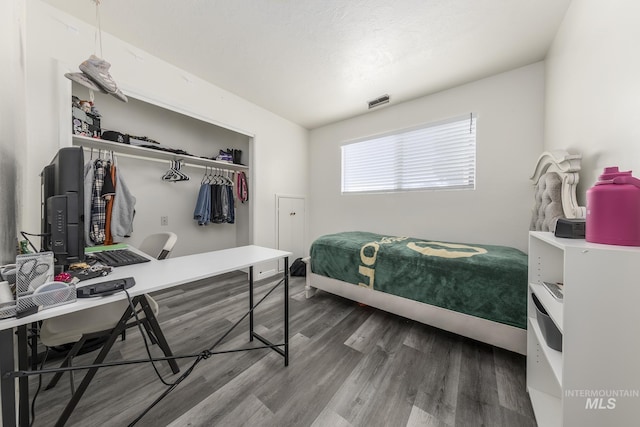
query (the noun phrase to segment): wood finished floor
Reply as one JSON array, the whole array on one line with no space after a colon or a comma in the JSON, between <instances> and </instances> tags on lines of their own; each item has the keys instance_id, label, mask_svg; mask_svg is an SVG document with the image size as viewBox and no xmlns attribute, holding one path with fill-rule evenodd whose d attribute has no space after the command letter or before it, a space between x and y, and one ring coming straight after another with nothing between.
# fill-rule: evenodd
<instances>
[{"instance_id":1,"label":"wood finished floor","mask_svg":"<svg viewBox=\"0 0 640 427\"><path fill-rule=\"evenodd\" d=\"M290 293L290 365L284 368L282 357L268 349L214 356L201 362L187 379L135 425L140 426L311 426L315 427L372 426L491 426L536 426L525 385L525 357L467 339L322 292L311 299L304 299L304 278L292 278ZM190 354L208 347L245 313L248 304L246 274L230 273L215 281L192 284L154 295L160 306L159 321L175 354ZM127 426L166 389L148 364L100 369L68 422L67 426ZM41 391L37 399L35 426L51 426L70 397L69 379L66 374L54 389ZM257 310L255 330L275 342L282 338L282 292L278 290ZM126 341L117 342L107 360L143 358L146 354L137 329L129 329ZM220 348L237 348L248 344L248 323L245 319ZM256 295L263 295L270 286L271 280L257 283ZM96 352L75 358L75 364L91 363ZM158 369L169 381L176 378L164 363ZM31 398L38 384L35 376L31 381ZM192 363L179 361L182 372ZM156 345L150 348L154 355L162 355ZM77 386L83 374L78 373L75 380ZM58 366L60 360L47 366ZM51 377L43 376L44 384Z\"/></svg>"}]
</instances>

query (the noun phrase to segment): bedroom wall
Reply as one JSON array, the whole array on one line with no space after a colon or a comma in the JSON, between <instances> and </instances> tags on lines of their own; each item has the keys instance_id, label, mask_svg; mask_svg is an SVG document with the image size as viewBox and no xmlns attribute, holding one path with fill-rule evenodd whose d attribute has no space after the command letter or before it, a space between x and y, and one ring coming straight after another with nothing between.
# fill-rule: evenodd
<instances>
[{"instance_id":1,"label":"bedroom wall","mask_svg":"<svg viewBox=\"0 0 640 427\"><path fill-rule=\"evenodd\" d=\"M252 243L274 247L276 243L275 228L275 193L281 193L306 195L308 186L307 171L307 130L245 100L227 92L110 35L103 32L103 56L112 64L111 74L122 88L135 88L136 92L163 105L172 106L187 112L193 112L203 119L254 136L251 149L252 168L251 175L253 190L249 200L253 207L252 232ZM40 1L31 0L26 3L27 66L26 113L29 120L26 130L27 163L23 190L27 195L19 222L20 229L39 230L39 173L42 167L51 160L59 145L60 99L58 92L61 64L73 70L94 51L94 28ZM196 193L188 192L185 199L172 200L173 203L195 204ZM198 250L192 242L181 241L181 254ZM171 228L180 235L183 226L176 217ZM185 219L185 226L192 227L192 221ZM157 231L167 230L157 222ZM215 241L215 235L202 237ZM163 203L167 203L165 198L157 197Z\"/></svg>"},{"instance_id":2,"label":"bedroom wall","mask_svg":"<svg viewBox=\"0 0 640 427\"><path fill-rule=\"evenodd\" d=\"M442 240L507 245L526 251L533 190L528 178L543 147L544 64L540 62L422 98L378 110L371 113L316 129L310 131L310 210L313 214L310 219L310 242L322 234L350 230L361 230ZM342 195L340 190L341 170L341 145L355 139L461 115L471 112L477 113L477 189L470 191L430 191L361 195Z\"/></svg>"},{"instance_id":3,"label":"bedroom wall","mask_svg":"<svg viewBox=\"0 0 640 427\"><path fill-rule=\"evenodd\" d=\"M12 263L15 258L16 250L16 216L19 211L19 203L20 195L17 189L18 181L23 159L17 141L24 139L24 113L15 113L23 110L25 105L23 97L25 81L25 65L20 54L24 43L23 34L19 28L24 16L24 5L17 0L0 1L0 64L0 81L12 83L0 85L0 99L12 102L0 102L0 255L0 264Z\"/></svg>"},{"instance_id":4,"label":"bedroom wall","mask_svg":"<svg viewBox=\"0 0 640 427\"><path fill-rule=\"evenodd\" d=\"M583 155L582 169L578 191L578 200L583 206L586 202L585 193L594 183L605 166L618 166L623 170L633 170L635 176L640 176L640 129L638 117L640 110L640 57L638 53L640 3L636 0L581 0L572 2L553 42L546 61L545 147L549 149L568 148Z\"/></svg>"}]
</instances>

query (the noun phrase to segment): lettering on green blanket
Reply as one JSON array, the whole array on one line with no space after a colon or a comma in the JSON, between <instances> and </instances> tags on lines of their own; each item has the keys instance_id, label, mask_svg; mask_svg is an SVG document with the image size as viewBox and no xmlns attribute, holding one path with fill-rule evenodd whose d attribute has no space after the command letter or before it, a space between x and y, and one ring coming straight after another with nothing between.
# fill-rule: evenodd
<instances>
[{"instance_id":1,"label":"lettering on green blanket","mask_svg":"<svg viewBox=\"0 0 640 427\"><path fill-rule=\"evenodd\" d=\"M360 259L362 264L365 264L359 266L359 273L364 276L368 278L368 284L360 282L357 284L360 286L367 287L373 289L374 280L375 272L374 267L379 249L379 244L376 242L371 242L365 244L360 251ZM372 253L369 256L368 253Z\"/></svg>"},{"instance_id":2,"label":"lettering on green blanket","mask_svg":"<svg viewBox=\"0 0 640 427\"><path fill-rule=\"evenodd\" d=\"M359 273L365 277L368 283L359 282L358 285L372 289L374 289L375 269L375 265L379 249L381 244L388 244L402 241L407 239L407 237L384 237L379 241L369 242L362 246L360 252L360 260L363 265L360 265L358 269Z\"/></svg>"},{"instance_id":3,"label":"lettering on green blanket","mask_svg":"<svg viewBox=\"0 0 640 427\"><path fill-rule=\"evenodd\" d=\"M432 256L444 258L464 258L487 253L487 249L462 244L438 242L434 241L419 241L406 243L406 247L410 249L426 256ZM360 259L361 265L358 266L358 273L363 276L363 281L358 283L359 286L374 289L376 262L381 245L386 245L401 242L408 239L407 237L383 237L378 241L368 242L361 247L360 254Z\"/></svg>"},{"instance_id":4,"label":"lettering on green blanket","mask_svg":"<svg viewBox=\"0 0 640 427\"><path fill-rule=\"evenodd\" d=\"M487 253L487 250L483 248L469 246L462 244L447 243L430 241L423 241L421 242L411 242L407 244L408 248L427 256L435 256L445 258L457 258L470 257L476 255Z\"/></svg>"}]
</instances>

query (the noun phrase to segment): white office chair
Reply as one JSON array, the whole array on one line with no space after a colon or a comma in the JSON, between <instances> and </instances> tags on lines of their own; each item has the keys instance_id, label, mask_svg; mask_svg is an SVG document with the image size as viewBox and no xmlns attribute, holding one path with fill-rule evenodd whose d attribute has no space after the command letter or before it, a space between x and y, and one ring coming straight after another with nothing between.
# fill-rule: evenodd
<instances>
[{"instance_id":1,"label":"white office chair","mask_svg":"<svg viewBox=\"0 0 640 427\"><path fill-rule=\"evenodd\" d=\"M167 258L172 250L177 240L177 234L170 232L163 232L147 236L137 249L159 260Z\"/></svg>"},{"instance_id":2,"label":"white office chair","mask_svg":"<svg viewBox=\"0 0 640 427\"><path fill-rule=\"evenodd\" d=\"M75 343L60 367L70 366L73 359L89 339L109 336L120 321L130 302L126 299L79 312L72 313L43 321L40 330L40 340L46 347L58 347L67 344ZM138 248L143 252L160 260L168 257L177 240L176 234L168 232L149 235ZM171 352L155 318L159 310L157 302L149 295L144 296L153 314L149 320L142 309L138 311L138 317L145 328L152 342L159 345L166 356L170 356ZM62 375L59 371L45 388L49 389L55 386ZM175 361L171 360L169 364L173 372L178 373L179 369ZM134 316L127 324L127 328L138 325ZM73 375L72 377L72 394L73 392Z\"/></svg>"}]
</instances>

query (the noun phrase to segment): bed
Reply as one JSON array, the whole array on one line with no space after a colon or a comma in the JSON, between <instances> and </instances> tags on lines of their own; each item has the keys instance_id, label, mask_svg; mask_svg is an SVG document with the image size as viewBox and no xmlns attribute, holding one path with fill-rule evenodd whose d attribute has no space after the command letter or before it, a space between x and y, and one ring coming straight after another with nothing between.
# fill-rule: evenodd
<instances>
[{"instance_id":1,"label":"bed","mask_svg":"<svg viewBox=\"0 0 640 427\"><path fill-rule=\"evenodd\" d=\"M350 231L321 236L313 242L307 259L306 298L312 297L318 289L439 328L518 353L526 354L527 256L524 252L504 246L438 241L421 238L377 234L364 231ZM552 231L558 218L583 218L586 210L577 204L575 194L581 157L564 151L544 152L538 160L531 179L534 185L534 203L531 222L531 230Z\"/></svg>"}]
</instances>

